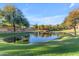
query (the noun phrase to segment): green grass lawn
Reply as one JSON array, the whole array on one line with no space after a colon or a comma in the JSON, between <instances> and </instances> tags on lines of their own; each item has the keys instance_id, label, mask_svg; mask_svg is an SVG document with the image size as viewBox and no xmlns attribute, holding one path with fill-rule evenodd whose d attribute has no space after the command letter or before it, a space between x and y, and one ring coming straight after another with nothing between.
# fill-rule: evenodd
<instances>
[{"instance_id":1,"label":"green grass lawn","mask_svg":"<svg viewBox=\"0 0 79 59\"><path fill-rule=\"evenodd\" d=\"M14 56L77 56L78 55L79 57L79 36L75 37L64 37L60 39L52 41L47 42L45 43L41 43L33 45L24 44L20 44L6 43L0 43L0 55L7 55L11 56L9 55Z\"/></svg>"}]
</instances>

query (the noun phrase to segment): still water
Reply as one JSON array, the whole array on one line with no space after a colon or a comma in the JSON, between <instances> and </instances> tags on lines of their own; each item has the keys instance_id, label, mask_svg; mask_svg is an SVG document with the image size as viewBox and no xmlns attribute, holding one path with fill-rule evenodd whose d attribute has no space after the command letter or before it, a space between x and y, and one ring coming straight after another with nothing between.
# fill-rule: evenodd
<instances>
[{"instance_id":1,"label":"still water","mask_svg":"<svg viewBox=\"0 0 79 59\"><path fill-rule=\"evenodd\" d=\"M27 33L23 35L15 35L8 37L4 38L3 41L9 43L15 43L22 44L33 43L46 42L50 41L51 40L57 40L57 38L61 38L60 37L68 35L69 36L68 34L62 33L41 33L37 32L39 33Z\"/></svg>"}]
</instances>

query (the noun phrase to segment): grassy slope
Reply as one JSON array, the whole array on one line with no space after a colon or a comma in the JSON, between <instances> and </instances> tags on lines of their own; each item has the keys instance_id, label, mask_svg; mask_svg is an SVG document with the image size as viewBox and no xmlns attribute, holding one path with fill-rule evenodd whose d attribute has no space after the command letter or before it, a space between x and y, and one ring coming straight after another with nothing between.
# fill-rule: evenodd
<instances>
[{"instance_id":1,"label":"grassy slope","mask_svg":"<svg viewBox=\"0 0 79 59\"><path fill-rule=\"evenodd\" d=\"M69 33L71 33L69 32L74 33L74 29L69 29L71 30L63 30L58 32L64 32ZM79 33L79 29L76 29L77 33Z\"/></svg>"},{"instance_id":2,"label":"grassy slope","mask_svg":"<svg viewBox=\"0 0 79 59\"><path fill-rule=\"evenodd\" d=\"M60 39L52 41L46 43L40 44L40 43L36 45L32 45L22 44L10 44L4 43L0 43L0 55L36 55L34 56L39 55L47 55L47 56L51 55L49 56L54 55L52 56L57 55L55 56L59 55L60 57L60 55L64 56L65 55L70 55L68 56L73 55L78 55L79 57L79 37L65 37L63 38L59 40Z\"/></svg>"}]
</instances>

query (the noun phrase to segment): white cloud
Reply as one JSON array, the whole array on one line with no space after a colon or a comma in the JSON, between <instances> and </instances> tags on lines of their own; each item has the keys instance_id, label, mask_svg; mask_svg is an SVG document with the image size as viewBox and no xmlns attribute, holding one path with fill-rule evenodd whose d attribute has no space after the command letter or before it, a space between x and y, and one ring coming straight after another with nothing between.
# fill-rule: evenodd
<instances>
[{"instance_id":1,"label":"white cloud","mask_svg":"<svg viewBox=\"0 0 79 59\"><path fill-rule=\"evenodd\" d=\"M31 16L27 17L29 22L31 22L29 23L33 25L36 24L41 24L50 25L54 25L62 23L64 19L66 16L67 15L57 15L55 16L46 17L38 18L40 17L35 17Z\"/></svg>"},{"instance_id":2,"label":"white cloud","mask_svg":"<svg viewBox=\"0 0 79 59\"><path fill-rule=\"evenodd\" d=\"M75 4L76 3L71 3L69 6L69 8L72 8Z\"/></svg>"}]
</instances>

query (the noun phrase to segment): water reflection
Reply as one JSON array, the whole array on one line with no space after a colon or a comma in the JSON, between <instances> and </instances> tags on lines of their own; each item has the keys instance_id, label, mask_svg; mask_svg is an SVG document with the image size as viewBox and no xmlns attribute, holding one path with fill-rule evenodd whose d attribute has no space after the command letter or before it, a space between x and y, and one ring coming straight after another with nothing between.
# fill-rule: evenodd
<instances>
[{"instance_id":1,"label":"water reflection","mask_svg":"<svg viewBox=\"0 0 79 59\"><path fill-rule=\"evenodd\" d=\"M13 35L15 36L8 37L2 40L9 43L28 43L29 39L29 35L27 34L23 36L19 36L15 35L17 36Z\"/></svg>"},{"instance_id":2,"label":"water reflection","mask_svg":"<svg viewBox=\"0 0 79 59\"><path fill-rule=\"evenodd\" d=\"M16 35L9 37L8 37L2 40L9 43L20 43L24 44L28 43L32 43L45 42L49 42L47 41L52 40L63 37L64 36L72 36L69 34L65 33L53 32L43 33L37 32L39 33L27 33L24 35Z\"/></svg>"},{"instance_id":3,"label":"water reflection","mask_svg":"<svg viewBox=\"0 0 79 59\"><path fill-rule=\"evenodd\" d=\"M40 37L38 36L43 37L47 37L52 36L52 33L43 33L37 32L39 33L33 33L31 34L37 37Z\"/></svg>"}]
</instances>

